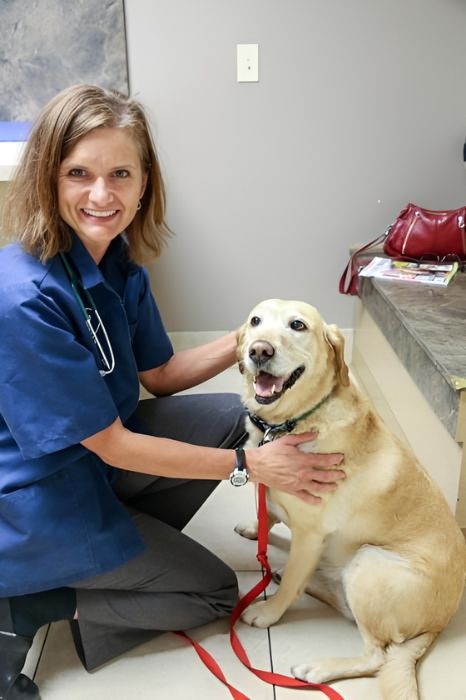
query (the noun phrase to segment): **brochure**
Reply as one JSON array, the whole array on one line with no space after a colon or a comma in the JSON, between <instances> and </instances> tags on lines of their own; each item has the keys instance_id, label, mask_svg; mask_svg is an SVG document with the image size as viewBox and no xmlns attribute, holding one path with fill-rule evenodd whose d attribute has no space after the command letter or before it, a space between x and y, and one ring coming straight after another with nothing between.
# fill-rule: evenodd
<instances>
[{"instance_id":1,"label":"brochure","mask_svg":"<svg viewBox=\"0 0 466 700\"><path fill-rule=\"evenodd\" d=\"M446 287L457 273L459 266L457 262L441 264L433 263L422 263L395 261L388 258L375 257L363 268L359 271L359 275L363 277L371 277L382 279L402 281Z\"/></svg>"}]
</instances>

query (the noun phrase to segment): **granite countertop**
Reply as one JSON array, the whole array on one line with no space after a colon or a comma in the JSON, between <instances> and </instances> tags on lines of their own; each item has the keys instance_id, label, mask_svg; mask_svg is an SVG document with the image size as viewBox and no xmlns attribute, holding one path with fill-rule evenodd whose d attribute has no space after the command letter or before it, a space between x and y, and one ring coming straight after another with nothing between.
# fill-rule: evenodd
<instances>
[{"instance_id":1,"label":"granite countertop","mask_svg":"<svg viewBox=\"0 0 466 700\"><path fill-rule=\"evenodd\" d=\"M458 273L452 282L445 288L432 287L405 282L386 281L370 278L361 279L361 298L405 367L449 432L455 436L459 399L459 391L466 388L466 273Z\"/></svg>"}]
</instances>

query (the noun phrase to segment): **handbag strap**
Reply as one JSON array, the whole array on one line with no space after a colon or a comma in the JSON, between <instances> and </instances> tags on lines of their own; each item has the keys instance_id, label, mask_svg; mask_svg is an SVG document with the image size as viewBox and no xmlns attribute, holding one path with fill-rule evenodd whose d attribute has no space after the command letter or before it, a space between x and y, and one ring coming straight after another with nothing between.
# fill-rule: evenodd
<instances>
[{"instance_id":1,"label":"handbag strap","mask_svg":"<svg viewBox=\"0 0 466 700\"><path fill-rule=\"evenodd\" d=\"M362 246L352 253L339 282L339 292L342 294L356 295L358 292L358 275L359 269L358 258L363 252L384 241L390 230L391 226L386 229L384 233L368 243Z\"/></svg>"}]
</instances>

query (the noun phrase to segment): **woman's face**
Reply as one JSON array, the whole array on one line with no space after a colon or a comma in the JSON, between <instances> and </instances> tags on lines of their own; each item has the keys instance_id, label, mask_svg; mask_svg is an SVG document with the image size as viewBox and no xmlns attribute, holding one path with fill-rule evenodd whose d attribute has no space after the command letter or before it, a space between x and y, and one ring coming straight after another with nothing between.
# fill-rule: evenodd
<instances>
[{"instance_id":1,"label":"woman's face","mask_svg":"<svg viewBox=\"0 0 466 700\"><path fill-rule=\"evenodd\" d=\"M90 132L79 140L60 165L57 185L59 212L64 221L73 229L95 261L99 263L112 240L125 230L135 216L139 200L143 194L148 177L143 170L136 143L130 131L124 128L99 128Z\"/></svg>"}]
</instances>

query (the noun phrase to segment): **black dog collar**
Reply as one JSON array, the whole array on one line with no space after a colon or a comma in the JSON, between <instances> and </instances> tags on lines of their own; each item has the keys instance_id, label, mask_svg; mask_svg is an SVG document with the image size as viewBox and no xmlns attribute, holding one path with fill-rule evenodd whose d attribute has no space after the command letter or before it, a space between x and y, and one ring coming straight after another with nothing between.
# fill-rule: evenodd
<instances>
[{"instance_id":1,"label":"black dog collar","mask_svg":"<svg viewBox=\"0 0 466 700\"><path fill-rule=\"evenodd\" d=\"M283 422L279 424L270 424L255 414L248 412L248 415L252 423L265 434L259 445L272 441L282 435L292 432L298 423L302 420L308 417L318 410L328 399L332 392L331 392L313 407L313 408L297 417Z\"/></svg>"}]
</instances>

